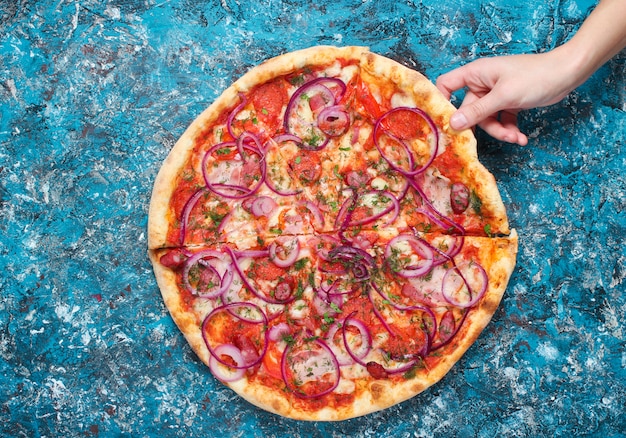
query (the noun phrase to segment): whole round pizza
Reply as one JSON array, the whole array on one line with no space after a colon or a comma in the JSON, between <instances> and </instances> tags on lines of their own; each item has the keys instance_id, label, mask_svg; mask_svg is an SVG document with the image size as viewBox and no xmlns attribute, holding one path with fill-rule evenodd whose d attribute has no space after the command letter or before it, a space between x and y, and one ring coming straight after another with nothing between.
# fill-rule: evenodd
<instances>
[{"instance_id":1,"label":"whole round pizza","mask_svg":"<svg viewBox=\"0 0 626 438\"><path fill-rule=\"evenodd\" d=\"M166 307L192 348L218 380L258 407L292 419L333 421L351 418L386 408L412 397L441 379L473 343L496 311L515 264L518 236L510 228L494 177L479 163L472 131L454 132L448 125L454 108L423 75L364 48L319 46L278 56L255 67L225 90L190 126L170 152L156 179L149 211L149 253Z\"/></svg>"}]
</instances>

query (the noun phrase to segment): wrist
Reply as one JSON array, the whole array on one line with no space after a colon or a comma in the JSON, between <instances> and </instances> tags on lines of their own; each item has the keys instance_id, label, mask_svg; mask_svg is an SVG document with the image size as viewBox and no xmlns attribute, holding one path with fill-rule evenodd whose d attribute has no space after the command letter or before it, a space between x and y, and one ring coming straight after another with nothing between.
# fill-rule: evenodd
<instances>
[{"instance_id":1,"label":"wrist","mask_svg":"<svg viewBox=\"0 0 626 438\"><path fill-rule=\"evenodd\" d=\"M569 93L585 82L602 63L596 57L596 53L593 48L593 45L573 39L551 51L555 57L555 67L562 72L561 77L564 80L563 85Z\"/></svg>"}]
</instances>

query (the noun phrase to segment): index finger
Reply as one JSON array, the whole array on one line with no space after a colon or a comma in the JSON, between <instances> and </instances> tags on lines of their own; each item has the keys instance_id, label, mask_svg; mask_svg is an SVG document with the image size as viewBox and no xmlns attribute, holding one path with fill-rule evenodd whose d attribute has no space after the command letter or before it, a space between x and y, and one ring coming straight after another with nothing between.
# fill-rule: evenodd
<instances>
[{"instance_id":1,"label":"index finger","mask_svg":"<svg viewBox=\"0 0 626 438\"><path fill-rule=\"evenodd\" d=\"M436 86L444 95L449 100L453 92L468 86L466 79L466 66L461 66L444 74L439 76L436 81Z\"/></svg>"}]
</instances>

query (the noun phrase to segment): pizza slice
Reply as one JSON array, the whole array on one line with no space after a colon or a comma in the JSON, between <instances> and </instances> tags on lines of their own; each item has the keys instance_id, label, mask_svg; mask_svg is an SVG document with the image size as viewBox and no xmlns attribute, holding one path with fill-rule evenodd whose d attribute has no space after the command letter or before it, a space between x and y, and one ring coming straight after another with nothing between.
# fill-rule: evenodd
<instances>
[{"instance_id":1,"label":"pizza slice","mask_svg":"<svg viewBox=\"0 0 626 438\"><path fill-rule=\"evenodd\" d=\"M350 418L388 407L415 395L441 379L473 342L489 321L500 301L511 273L517 246L516 236L504 238L463 237L405 234L366 251L334 242L319 242L323 237L295 236L292 241L273 241L254 249L240 250L227 246L189 249L182 263L171 263L178 248L150 251L164 300L175 321L200 359L208 365L217 378L255 405L290 418L313 420L334 420Z\"/></svg>"}]
</instances>

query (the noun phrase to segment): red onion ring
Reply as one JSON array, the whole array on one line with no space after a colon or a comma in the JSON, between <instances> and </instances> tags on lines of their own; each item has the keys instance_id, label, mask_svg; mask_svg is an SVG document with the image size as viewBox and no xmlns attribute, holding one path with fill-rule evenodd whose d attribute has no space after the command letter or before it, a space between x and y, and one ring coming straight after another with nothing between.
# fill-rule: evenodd
<instances>
[{"instance_id":1,"label":"red onion ring","mask_svg":"<svg viewBox=\"0 0 626 438\"><path fill-rule=\"evenodd\" d=\"M406 266L400 269L392 264L390 267L396 274L406 278L420 277L428 273L433 268L434 255L430 246L425 244L422 240L412 235L402 234L389 241L385 249L384 257L388 265L395 257L393 248L395 244L403 241L407 242L416 255L421 257L419 264Z\"/></svg>"},{"instance_id":2,"label":"red onion ring","mask_svg":"<svg viewBox=\"0 0 626 438\"><path fill-rule=\"evenodd\" d=\"M309 211L311 215L313 220L312 220L311 224L315 230L319 232L323 231L325 223L325 219L323 214L320 209L317 205L310 201L301 201L297 204L304 207Z\"/></svg>"},{"instance_id":3,"label":"red onion ring","mask_svg":"<svg viewBox=\"0 0 626 438\"><path fill-rule=\"evenodd\" d=\"M218 275L220 279L220 286L209 292L200 293L197 288L191 285L189 278L189 274L193 266L205 259L210 258L216 258L222 260L226 254L212 250L205 250L194 254L186 260L183 271L182 280L185 287L194 295L210 299L217 298L223 294L230 286L233 279L233 274L232 270L227 269L221 277L212 265L211 267Z\"/></svg>"},{"instance_id":4,"label":"red onion ring","mask_svg":"<svg viewBox=\"0 0 626 438\"><path fill-rule=\"evenodd\" d=\"M400 208L399 202L392 193L382 190L373 190L364 193L360 196L361 200L364 196L371 195L375 195L387 198L391 201L390 205L382 210L370 216L360 220L354 221L348 221L345 225L346 227L359 226L373 222L379 219L393 210L393 214L383 225L388 225L396 220L399 214Z\"/></svg>"},{"instance_id":5,"label":"red onion ring","mask_svg":"<svg viewBox=\"0 0 626 438\"><path fill-rule=\"evenodd\" d=\"M456 307L467 308L474 306L482 297L487 289L488 281L488 277L486 272L482 266L474 262L464 264L460 267L454 266L448 269L444 275L442 282L442 293L445 300ZM474 275L475 279L479 284L476 290L472 290L472 286L466 277L468 273L467 271L465 276L460 270L464 270L475 269L476 271ZM462 294L467 295L467 300L463 300L458 297Z\"/></svg>"},{"instance_id":6,"label":"red onion ring","mask_svg":"<svg viewBox=\"0 0 626 438\"><path fill-rule=\"evenodd\" d=\"M289 335L291 333L291 329L287 323L281 322L271 327L268 333L268 337L271 341L278 342L283 340L285 336Z\"/></svg>"},{"instance_id":7,"label":"red onion ring","mask_svg":"<svg viewBox=\"0 0 626 438\"><path fill-rule=\"evenodd\" d=\"M246 97L244 93L238 93L241 100L241 103L234 108L229 115L227 119L227 131L233 138L237 138L232 129L232 123L237 114L247 105L247 101Z\"/></svg>"},{"instance_id":8,"label":"red onion ring","mask_svg":"<svg viewBox=\"0 0 626 438\"><path fill-rule=\"evenodd\" d=\"M434 311L428 306L421 304L406 305L398 303L393 300L375 282L372 282L372 287L383 299L387 303L393 308L400 311L420 311L427 315L431 321L429 328L431 329L426 333L432 338L436 334L437 328L437 320ZM387 326L381 314L379 317L383 322L389 332L393 335L393 331L390 326ZM370 300L375 304L372 297L370 295ZM377 306L374 305L374 310L377 311Z\"/></svg>"},{"instance_id":9,"label":"red onion ring","mask_svg":"<svg viewBox=\"0 0 626 438\"><path fill-rule=\"evenodd\" d=\"M247 275L243 271L240 265L239 257L246 257L246 253L250 253L250 251L244 252L240 252L237 256L231 248L226 247L227 251L230 253L233 260L233 265L240 279L244 286L258 298L267 303L272 304L287 304L295 299L295 294L291 294L286 300L281 300L275 299L264 294L258 291L256 287L251 283ZM259 257L256 253L262 253L258 251L254 254ZM267 252L262 252L263 254L267 254Z\"/></svg>"},{"instance_id":10,"label":"red onion ring","mask_svg":"<svg viewBox=\"0 0 626 438\"><path fill-rule=\"evenodd\" d=\"M270 260L276 265L283 268L289 267L295 263L300 253L300 246L299 239L297 237L280 237L273 241L268 248ZM284 251L284 255L278 253Z\"/></svg>"},{"instance_id":11,"label":"red onion ring","mask_svg":"<svg viewBox=\"0 0 626 438\"><path fill-rule=\"evenodd\" d=\"M309 93L313 95L321 94L326 104L325 107L334 106L338 100L342 97L346 89L346 85L340 79L336 78L319 77L306 83L296 90L291 97L287 105L284 118L284 129L286 133L294 135L293 128L290 122L292 119L297 118L296 110L303 95ZM303 149L317 151L322 149L327 145L329 138L321 129L320 133L324 138L322 142L318 144L309 144L305 141L301 141L298 145ZM324 84L328 84L340 87L340 94L337 98L334 93ZM318 121L316 119L309 122L302 122L312 129L320 129L313 125Z\"/></svg>"},{"instance_id":12,"label":"red onion ring","mask_svg":"<svg viewBox=\"0 0 626 438\"><path fill-rule=\"evenodd\" d=\"M193 209L201 197L208 192L208 188L204 187L195 192L187 201L184 206L182 211L181 220L180 232L179 239L179 244L183 247L184 243L190 214Z\"/></svg>"},{"instance_id":13,"label":"red onion ring","mask_svg":"<svg viewBox=\"0 0 626 438\"><path fill-rule=\"evenodd\" d=\"M269 162L269 156L268 152L271 147L280 147L281 143L292 142L299 146L302 142L300 138L294 135L288 134L282 134L268 140L264 145L266 166L271 169L271 165ZM290 189L279 188L275 182L271 179L272 173L269 169L266 173L265 184L275 193L282 196L291 196L299 193L303 190L297 187ZM294 184L295 178L291 178L292 184Z\"/></svg>"},{"instance_id":14,"label":"red onion ring","mask_svg":"<svg viewBox=\"0 0 626 438\"><path fill-rule=\"evenodd\" d=\"M216 378L223 382L231 382L239 380L245 375L246 368L244 359L240 349L231 344L221 344L215 348L209 359L209 368ZM236 364L234 367L226 363L220 358L224 355L229 356ZM228 375L224 373L226 367L231 374Z\"/></svg>"},{"instance_id":15,"label":"red onion ring","mask_svg":"<svg viewBox=\"0 0 626 438\"><path fill-rule=\"evenodd\" d=\"M439 132L434 122L426 112L418 108L404 107L397 107L382 115L376 122L374 126L373 137L375 145L381 155L393 169L408 176L413 176L422 172L431 165L437 155L439 146ZM427 123L433 135L433 138L430 143L430 155L426 161L421 167L413 168L415 165L415 161L410 149L405 142L386 132L386 134L394 138L394 140L402 145L407 152L408 156L410 170L403 169L392 162L385 154L378 141L378 130L387 130L382 126L385 119L395 113L401 111L408 111L418 115Z\"/></svg>"},{"instance_id":16,"label":"red onion ring","mask_svg":"<svg viewBox=\"0 0 626 438\"><path fill-rule=\"evenodd\" d=\"M227 311L233 317L252 324L259 324L268 325L268 321L267 317L261 308L253 303L245 302L235 302L216 307L205 318L201 327L202 337L206 346L212 356L219 362L231 368L240 368L247 369L255 366L260 363L267 349L267 331L264 337L264 341L261 353L258 358L250 363L244 363L234 366L224 361L216 352L217 347L213 347L207 334L207 328L212 317L221 312ZM236 309L249 307L254 309L261 317L258 321L247 316L235 312Z\"/></svg>"},{"instance_id":17,"label":"red onion ring","mask_svg":"<svg viewBox=\"0 0 626 438\"><path fill-rule=\"evenodd\" d=\"M417 209L418 212L424 214L432 221L442 228L443 230L451 233L454 229L460 235L465 235L466 233L465 229L460 225L437 210L432 204L418 183L411 178L408 179L410 184L415 190L428 208L426 209Z\"/></svg>"},{"instance_id":18,"label":"red onion ring","mask_svg":"<svg viewBox=\"0 0 626 438\"><path fill-rule=\"evenodd\" d=\"M340 366L332 349L322 340L312 337L308 340L300 339L286 347L281 360L281 373L286 386L293 394L300 398L307 399L321 397L334 391L337 387L341 377L340 370ZM326 388L314 393L306 393L300 388L307 383L316 380L319 382L321 378L329 374L331 375ZM291 374L299 377L295 380L302 383L294 384ZM309 357L314 357L317 359L311 363L306 362ZM303 367L304 371L299 370L297 367ZM304 361L303 359L297 356L304 356ZM320 356L323 360L318 360ZM319 368L325 366L327 368Z\"/></svg>"}]
</instances>

